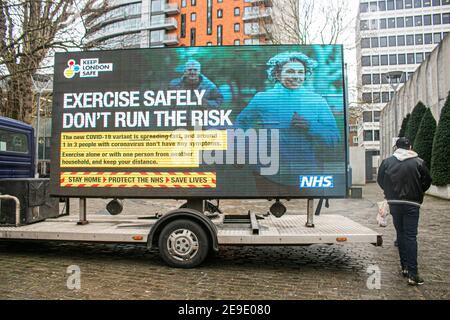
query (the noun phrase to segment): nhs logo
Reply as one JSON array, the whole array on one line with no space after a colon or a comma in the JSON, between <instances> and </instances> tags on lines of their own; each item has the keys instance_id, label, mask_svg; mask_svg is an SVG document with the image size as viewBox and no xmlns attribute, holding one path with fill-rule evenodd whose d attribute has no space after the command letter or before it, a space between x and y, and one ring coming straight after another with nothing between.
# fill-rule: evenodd
<instances>
[{"instance_id":1,"label":"nhs logo","mask_svg":"<svg viewBox=\"0 0 450 320\"><path fill-rule=\"evenodd\" d=\"M301 189L306 188L334 188L334 180L333 176L301 176L299 177L300 181L300 187Z\"/></svg>"}]
</instances>

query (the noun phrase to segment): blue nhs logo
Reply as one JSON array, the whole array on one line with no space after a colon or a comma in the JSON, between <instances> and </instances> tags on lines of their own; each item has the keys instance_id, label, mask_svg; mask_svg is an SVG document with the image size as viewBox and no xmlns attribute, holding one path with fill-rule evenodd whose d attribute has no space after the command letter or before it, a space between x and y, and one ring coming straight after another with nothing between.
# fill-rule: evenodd
<instances>
[{"instance_id":1,"label":"blue nhs logo","mask_svg":"<svg viewBox=\"0 0 450 320\"><path fill-rule=\"evenodd\" d=\"M300 188L334 188L334 180L333 176L300 176Z\"/></svg>"}]
</instances>

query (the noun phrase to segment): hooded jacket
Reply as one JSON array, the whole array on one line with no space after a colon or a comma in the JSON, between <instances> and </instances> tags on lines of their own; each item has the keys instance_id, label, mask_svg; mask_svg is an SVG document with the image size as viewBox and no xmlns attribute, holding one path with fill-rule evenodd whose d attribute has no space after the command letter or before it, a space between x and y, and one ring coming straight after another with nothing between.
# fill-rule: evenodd
<instances>
[{"instance_id":1,"label":"hooded jacket","mask_svg":"<svg viewBox=\"0 0 450 320\"><path fill-rule=\"evenodd\" d=\"M430 188L432 180L428 170L423 160L418 157L418 154L411 150L397 149L394 155L384 160L380 166L377 181L380 186L384 191L385 196L389 204L407 204L419 206L423 203L424 193Z\"/></svg>"}]
</instances>

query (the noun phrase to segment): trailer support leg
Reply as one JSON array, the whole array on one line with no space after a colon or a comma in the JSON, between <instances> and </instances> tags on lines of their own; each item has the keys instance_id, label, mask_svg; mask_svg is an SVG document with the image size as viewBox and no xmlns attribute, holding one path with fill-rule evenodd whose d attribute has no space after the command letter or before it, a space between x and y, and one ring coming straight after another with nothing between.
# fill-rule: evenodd
<instances>
[{"instance_id":1,"label":"trailer support leg","mask_svg":"<svg viewBox=\"0 0 450 320\"><path fill-rule=\"evenodd\" d=\"M80 198L79 201L79 220L77 223L77 225L85 225L89 223L87 220L86 202L86 198Z\"/></svg>"},{"instance_id":2,"label":"trailer support leg","mask_svg":"<svg viewBox=\"0 0 450 320\"><path fill-rule=\"evenodd\" d=\"M314 199L308 199L307 202L307 218L306 227L310 228L314 228Z\"/></svg>"}]
</instances>

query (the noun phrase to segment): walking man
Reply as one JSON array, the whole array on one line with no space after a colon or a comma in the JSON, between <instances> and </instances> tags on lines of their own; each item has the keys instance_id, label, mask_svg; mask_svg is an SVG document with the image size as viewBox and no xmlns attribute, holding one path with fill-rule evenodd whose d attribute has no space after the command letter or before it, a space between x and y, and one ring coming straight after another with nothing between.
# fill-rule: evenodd
<instances>
[{"instance_id":1,"label":"walking man","mask_svg":"<svg viewBox=\"0 0 450 320\"><path fill-rule=\"evenodd\" d=\"M420 206L423 202L424 194L431 186L431 178L428 170L423 160L418 157L418 154L411 150L411 143L407 138L403 137L397 141L395 153L390 158L384 160L380 167L377 182L384 191L385 197L388 201L393 221L397 234L398 247L402 271L403 276L408 278L408 284L416 286L424 284L424 280L418 275L417 256L417 238Z\"/></svg>"}]
</instances>

